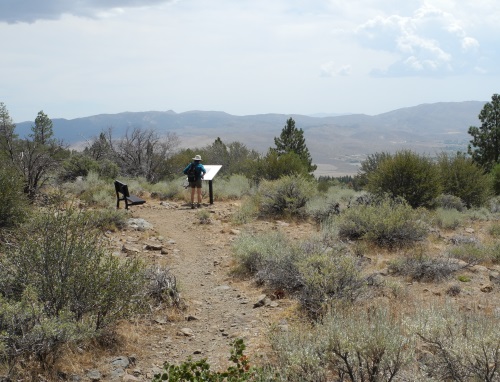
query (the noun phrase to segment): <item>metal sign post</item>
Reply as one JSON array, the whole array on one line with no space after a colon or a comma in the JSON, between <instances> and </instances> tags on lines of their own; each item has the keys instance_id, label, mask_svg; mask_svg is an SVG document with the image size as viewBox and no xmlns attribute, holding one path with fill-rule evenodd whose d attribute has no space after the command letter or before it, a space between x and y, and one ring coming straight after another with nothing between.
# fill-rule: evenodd
<instances>
[{"instance_id":1,"label":"metal sign post","mask_svg":"<svg viewBox=\"0 0 500 382\"><path fill-rule=\"evenodd\" d=\"M205 168L207 172L206 173L203 179L209 182L209 190L210 204L213 204L213 179L221 168L223 166L221 165L204 165Z\"/></svg>"}]
</instances>

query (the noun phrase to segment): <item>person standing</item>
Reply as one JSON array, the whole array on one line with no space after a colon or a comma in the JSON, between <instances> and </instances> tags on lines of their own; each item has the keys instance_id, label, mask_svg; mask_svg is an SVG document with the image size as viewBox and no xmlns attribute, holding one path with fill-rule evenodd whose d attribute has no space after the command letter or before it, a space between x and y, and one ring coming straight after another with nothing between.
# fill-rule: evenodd
<instances>
[{"instance_id":1,"label":"person standing","mask_svg":"<svg viewBox=\"0 0 500 382\"><path fill-rule=\"evenodd\" d=\"M189 187L191 188L191 208L194 209L195 207L194 201L195 191L197 192L197 207L199 208L201 204L202 198L202 182L203 178L206 173L205 167L201 163L202 160L200 155L195 155L192 162L183 170L183 173L188 176Z\"/></svg>"}]
</instances>

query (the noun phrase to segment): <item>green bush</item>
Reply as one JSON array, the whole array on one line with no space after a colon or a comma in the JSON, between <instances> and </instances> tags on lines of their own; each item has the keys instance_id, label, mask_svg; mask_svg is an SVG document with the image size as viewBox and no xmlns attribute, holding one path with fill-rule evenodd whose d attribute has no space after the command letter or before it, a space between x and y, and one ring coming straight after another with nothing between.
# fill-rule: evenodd
<instances>
[{"instance_id":1,"label":"green bush","mask_svg":"<svg viewBox=\"0 0 500 382\"><path fill-rule=\"evenodd\" d=\"M22 223L27 216L28 210L28 202L23 191L23 181L13 170L4 166L0 166L0 228L12 228Z\"/></svg>"},{"instance_id":2,"label":"green bush","mask_svg":"<svg viewBox=\"0 0 500 382\"><path fill-rule=\"evenodd\" d=\"M146 281L144 291L144 295L148 300L152 300L157 303L165 303L169 306L176 307L181 307L182 303L177 285L176 277L171 273L169 269L163 266L157 266L159 265L145 268L145 279Z\"/></svg>"},{"instance_id":3,"label":"green bush","mask_svg":"<svg viewBox=\"0 0 500 382\"><path fill-rule=\"evenodd\" d=\"M249 179L242 175L233 175L228 178L217 179L213 182L213 186L214 198L217 200L240 199L245 196L250 195L251 191L251 185Z\"/></svg>"},{"instance_id":4,"label":"green bush","mask_svg":"<svg viewBox=\"0 0 500 382\"><path fill-rule=\"evenodd\" d=\"M439 208L445 209L446 210L450 210L454 209L461 212L465 210L467 208L466 207L463 201L457 196L446 194L441 194L435 199L433 203L434 207Z\"/></svg>"},{"instance_id":5,"label":"green bush","mask_svg":"<svg viewBox=\"0 0 500 382\"><path fill-rule=\"evenodd\" d=\"M438 165L440 172L441 183L443 187L443 192L460 198L468 208L473 207L479 207L484 205L490 195L492 194L492 190L490 178L484 172L484 170L471 159L462 154L457 154L452 156L445 154L441 154L438 159Z\"/></svg>"},{"instance_id":6,"label":"green bush","mask_svg":"<svg viewBox=\"0 0 500 382\"><path fill-rule=\"evenodd\" d=\"M415 352L414 337L398 314L383 307L364 309L350 308L336 309L319 324L311 328L300 328L283 333L277 333L272 336L272 341L277 357L276 373L281 375L283 381L349 381L353 382L364 381L386 381L397 380L397 376L412 362Z\"/></svg>"},{"instance_id":7,"label":"green bush","mask_svg":"<svg viewBox=\"0 0 500 382\"><path fill-rule=\"evenodd\" d=\"M351 302L357 299L364 290L365 282L361 275L361 269L356 258L348 253L345 248L337 247L327 251L314 251L304 258L298 263L298 268L302 285L299 291L299 300L308 313L315 317L322 316L331 306L333 301L346 301Z\"/></svg>"},{"instance_id":8,"label":"green bush","mask_svg":"<svg viewBox=\"0 0 500 382\"><path fill-rule=\"evenodd\" d=\"M424 207L431 206L433 201L441 192L441 188L438 169L431 159L408 150L403 150L381 161L373 172L369 173L367 187L370 192L380 195L387 194L392 197L399 197L403 198L414 208L424 206Z\"/></svg>"},{"instance_id":9,"label":"green bush","mask_svg":"<svg viewBox=\"0 0 500 382\"><path fill-rule=\"evenodd\" d=\"M446 229L456 229L461 225L464 220L466 216L462 213L454 209L437 208L434 214L434 220L436 224L439 228Z\"/></svg>"},{"instance_id":10,"label":"green bush","mask_svg":"<svg viewBox=\"0 0 500 382\"><path fill-rule=\"evenodd\" d=\"M74 153L62 163L62 168L61 172L59 176L61 180L66 181L73 181L79 177L83 177L87 176L89 172L95 172L97 173L99 169L99 165L97 161L86 155L79 153Z\"/></svg>"},{"instance_id":11,"label":"green bush","mask_svg":"<svg viewBox=\"0 0 500 382\"><path fill-rule=\"evenodd\" d=\"M205 358L199 361L193 361L189 359L178 366L167 362L164 364L163 371L155 375L151 382L169 381L170 382L199 382L203 381L208 382L242 382L255 380L254 377L258 371L255 367L251 367L249 359L243 353L246 347L242 339L237 339L231 345L231 355L229 359L233 364L224 371L212 371Z\"/></svg>"},{"instance_id":12,"label":"green bush","mask_svg":"<svg viewBox=\"0 0 500 382\"><path fill-rule=\"evenodd\" d=\"M439 282L447 279L458 270L462 268L458 263L447 258L436 258L420 255L414 255L395 260L389 263L389 271L396 275L399 275L408 277L412 280L426 282Z\"/></svg>"},{"instance_id":13,"label":"green bush","mask_svg":"<svg viewBox=\"0 0 500 382\"><path fill-rule=\"evenodd\" d=\"M305 216L305 207L310 198L314 195L315 191L314 183L310 180L303 177L286 176L274 181L263 181L260 185L258 191L260 199L260 210L263 215L280 216Z\"/></svg>"},{"instance_id":14,"label":"green bush","mask_svg":"<svg viewBox=\"0 0 500 382\"><path fill-rule=\"evenodd\" d=\"M19 229L17 244L7 248L5 255L1 260L0 275L0 293L12 300L19 301L27 288L32 288L40 301L44 306L45 313L50 317L56 317L66 311L74 315L75 320L90 322L96 331L112 324L119 318L129 313L136 301L136 297L143 284L141 265L137 260L129 259L122 261L107 253L99 231L95 226L94 216L72 209L64 211L51 210L39 214L28 224Z\"/></svg>"},{"instance_id":15,"label":"green bush","mask_svg":"<svg viewBox=\"0 0 500 382\"><path fill-rule=\"evenodd\" d=\"M14 373L14 367L20 358L32 359L45 367L50 367L62 354L62 345L70 343L75 343L92 337L94 332L87 322L76 321L73 314L67 311L60 312L59 316L49 316L45 311L45 307L32 287L28 287L23 292L19 301L7 299L0 296L0 329L2 333L0 340L0 358L10 366L10 373Z\"/></svg>"},{"instance_id":16,"label":"green bush","mask_svg":"<svg viewBox=\"0 0 500 382\"><path fill-rule=\"evenodd\" d=\"M252 197L250 198L245 198L240 206L237 211L235 211L231 217L231 221L235 224L240 225L248 223L253 220L258 216L259 208L259 203L256 197Z\"/></svg>"},{"instance_id":17,"label":"green bush","mask_svg":"<svg viewBox=\"0 0 500 382\"><path fill-rule=\"evenodd\" d=\"M466 262L467 264L472 265L480 264L491 260L491 253L489 249L476 243L468 243L461 245L450 248L448 255L449 257L461 260Z\"/></svg>"},{"instance_id":18,"label":"green bush","mask_svg":"<svg viewBox=\"0 0 500 382\"><path fill-rule=\"evenodd\" d=\"M485 315L480 312L462 313L448 305L442 307L434 307L419 310L415 320L415 332L429 353L421 359L421 367L429 377L438 380L467 381L498 381L500 377L500 334L498 330L499 321L498 317Z\"/></svg>"},{"instance_id":19,"label":"green bush","mask_svg":"<svg viewBox=\"0 0 500 382\"><path fill-rule=\"evenodd\" d=\"M340 216L337 223L338 233L341 239L357 240L361 239L365 239L373 242L380 246L392 248L409 246L421 241L427 236L428 230L422 219L421 211L412 209L408 204L393 202L390 200L384 200L378 204L372 205L361 205L350 208L344 211Z\"/></svg>"},{"instance_id":20,"label":"green bush","mask_svg":"<svg viewBox=\"0 0 500 382\"><path fill-rule=\"evenodd\" d=\"M238 237L233 244L233 251L243 270L255 276L258 281L262 283L267 283L277 288L282 288L288 290L296 290L301 284L299 274L297 267L297 262L303 255L285 236L279 232L271 232L266 234L256 235L245 234Z\"/></svg>"}]
</instances>

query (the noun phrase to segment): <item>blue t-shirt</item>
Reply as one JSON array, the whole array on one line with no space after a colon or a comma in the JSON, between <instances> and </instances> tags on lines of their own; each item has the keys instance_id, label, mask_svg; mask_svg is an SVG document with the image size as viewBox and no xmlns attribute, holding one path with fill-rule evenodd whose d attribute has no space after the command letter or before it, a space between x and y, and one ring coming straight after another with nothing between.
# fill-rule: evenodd
<instances>
[{"instance_id":1,"label":"blue t-shirt","mask_svg":"<svg viewBox=\"0 0 500 382\"><path fill-rule=\"evenodd\" d=\"M196 180L198 180L202 178L206 173L206 169L204 167L201 163L195 161L195 162L190 163L183 171L183 173L187 175L189 170L191 166L195 166L195 172Z\"/></svg>"}]
</instances>

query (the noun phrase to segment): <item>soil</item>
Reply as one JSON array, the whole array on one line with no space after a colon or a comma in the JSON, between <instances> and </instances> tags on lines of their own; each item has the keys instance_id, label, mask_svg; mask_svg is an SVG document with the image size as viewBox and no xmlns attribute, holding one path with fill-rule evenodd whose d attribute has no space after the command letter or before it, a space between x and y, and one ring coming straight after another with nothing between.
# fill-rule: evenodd
<instances>
[{"instance_id":1,"label":"soil","mask_svg":"<svg viewBox=\"0 0 500 382\"><path fill-rule=\"evenodd\" d=\"M293 299L258 285L253 281L234 274L235 265L231 249L232 241L246 231L259 232L281 230L293 240L308 237L318 230L315 224L304 222L264 221L258 220L242 227L231 224L231 215L239 209L239 202L216 202L212 205L204 204L198 209L192 209L187 203L147 199L147 203L141 206L132 206L128 213L130 218L140 218L151 224L151 228L144 230L129 228L121 232L108 233L111 249L117 257L138 256L147 263L167 266L175 277L185 309L153 308L150 314L120 323L118 341L110 350L88 349L80 351L71 350L62 361L60 368L70 380L133 381L148 381L161 370L164 362L179 364L189 359L195 360L206 359L212 370L223 370L229 365L230 345L236 338L243 338L247 347L245 353L255 365L272 357L269 341L270 327L286 330L297 317L297 306ZM399 297L386 291L377 298L394 299L410 296L427 301L443 302L451 299L463 309L500 313L500 269L498 265L466 267L460 274L467 276L468 282L462 283L455 278L439 283L417 283L387 275L387 262L398 255L372 247L366 257L366 271L391 280L393 292L398 293ZM478 224L446 232L435 232L430 235L425 251L443 254L452 237L457 235L484 238L487 229ZM447 291L458 284L461 292L453 297ZM119 363L125 358L125 366Z\"/></svg>"},{"instance_id":2,"label":"soil","mask_svg":"<svg viewBox=\"0 0 500 382\"><path fill-rule=\"evenodd\" d=\"M231 242L242 233L242 228L231 225L231 214L239 208L238 202L217 202L212 205L204 204L199 208L193 209L187 204L161 201L150 199L145 205L129 207L130 218L143 219L152 225L151 229L139 230L129 228L121 232L107 233L115 256L138 256L148 264L167 266L176 279L184 307L181 311L164 307L153 309L151 315L122 323L119 328L120 342L112 350L105 353L97 350L91 355L87 350L66 374L77 375L86 381L99 377L101 381L114 380L131 380L148 381L161 370L164 362L178 364L189 359L195 360L206 359L212 370L225 370L229 365L230 345L238 338L242 338L246 346L245 354L256 363L264 361L269 351L268 335L270 326L274 324L286 328L289 311L294 309L295 303L289 299L283 299L251 281L232 274L235 266L231 250ZM280 221L267 222L262 221L253 223L251 229L256 232L274 229L281 229L298 238L315 228L307 223L300 227L293 224ZM116 365L118 357L127 358L131 363L125 367ZM74 359L77 354L70 354L67 359Z\"/></svg>"}]
</instances>

